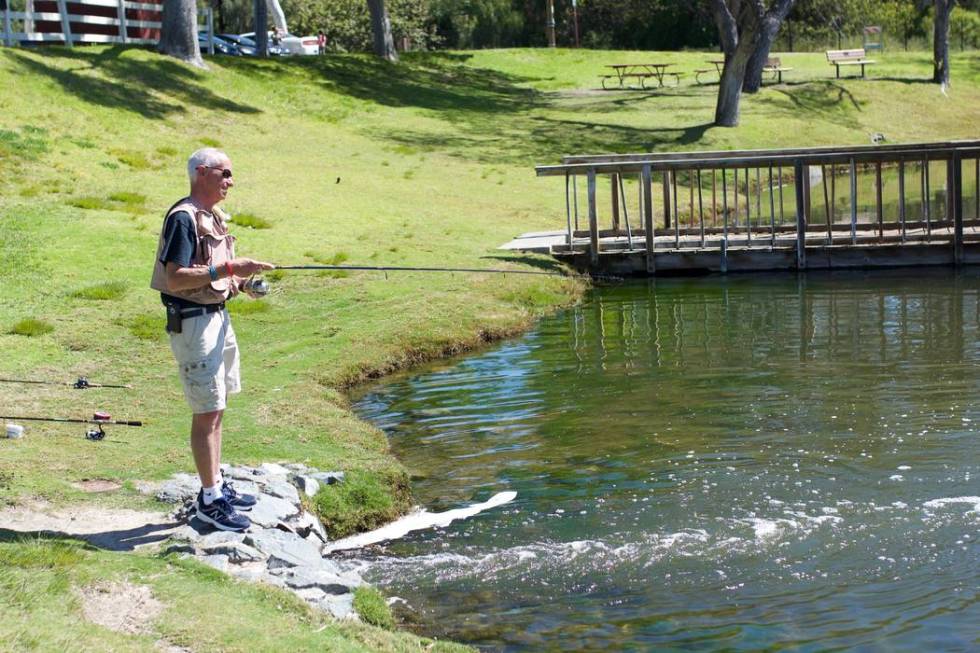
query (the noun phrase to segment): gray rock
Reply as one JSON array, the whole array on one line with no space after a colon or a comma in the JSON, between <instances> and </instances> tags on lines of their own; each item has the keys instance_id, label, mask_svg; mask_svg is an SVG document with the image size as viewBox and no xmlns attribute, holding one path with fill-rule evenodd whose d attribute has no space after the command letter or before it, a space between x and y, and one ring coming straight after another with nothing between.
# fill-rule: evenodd
<instances>
[{"instance_id":1,"label":"gray rock","mask_svg":"<svg viewBox=\"0 0 980 653\"><path fill-rule=\"evenodd\" d=\"M337 565L328 560L324 560L316 566L299 566L276 573L284 580L286 585L294 589L304 589L315 587L328 594L337 595L349 593L354 588L363 584L362 580L344 574Z\"/></svg>"},{"instance_id":2,"label":"gray rock","mask_svg":"<svg viewBox=\"0 0 980 653\"><path fill-rule=\"evenodd\" d=\"M302 463L290 463L283 465L288 469L297 472L305 472L311 469Z\"/></svg>"},{"instance_id":3,"label":"gray rock","mask_svg":"<svg viewBox=\"0 0 980 653\"><path fill-rule=\"evenodd\" d=\"M200 536L197 542L201 548L208 548L231 543L240 543L244 541L245 535L242 533L223 531L219 530Z\"/></svg>"},{"instance_id":4,"label":"gray rock","mask_svg":"<svg viewBox=\"0 0 980 653\"><path fill-rule=\"evenodd\" d=\"M250 582L256 582L262 580L266 573L266 566L263 561L258 563L246 563L231 565L228 572L233 576L242 580Z\"/></svg>"},{"instance_id":5,"label":"gray rock","mask_svg":"<svg viewBox=\"0 0 980 653\"><path fill-rule=\"evenodd\" d=\"M295 505L284 499L263 494L259 494L257 503L247 515L253 524L265 528L273 528L280 522L299 513L299 508Z\"/></svg>"},{"instance_id":6,"label":"gray rock","mask_svg":"<svg viewBox=\"0 0 980 653\"><path fill-rule=\"evenodd\" d=\"M189 524L184 524L173 531L170 537L171 540L182 542L188 542L192 544L195 544L201 540L203 536L199 531Z\"/></svg>"},{"instance_id":7,"label":"gray rock","mask_svg":"<svg viewBox=\"0 0 980 653\"><path fill-rule=\"evenodd\" d=\"M295 594L309 603L316 604L326 597L326 593L320 589L315 587L296 590L293 590Z\"/></svg>"},{"instance_id":8,"label":"gray rock","mask_svg":"<svg viewBox=\"0 0 980 653\"><path fill-rule=\"evenodd\" d=\"M196 558L201 562L222 572L227 572L229 567L228 556L222 555L206 555Z\"/></svg>"},{"instance_id":9,"label":"gray rock","mask_svg":"<svg viewBox=\"0 0 980 653\"><path fill-rule=\"evenodd\" d=\"M300 505L300 499L296 487L284 479L270 478L263 489L264 493L287 500L293 504Z\"/></svg>"},{"instance_id":10,"label":"gray rock","mask_svg":"<svg viewBox=\"0 0 980 653\"><path fill-rule=\"evenodd\" d=\"M283 476L288 476L290 472L288 468L276 463L264 463L259 466L259 470L268 475Z\"/></svg>"},{"instance_id":11,"label":"gray rock","mask_svg":"<svg viewBox=\"0 0 980 653\"><path fill-rule=\"evenodd\" d=\"M229 466L226 468L222 466L222 471L223 477L230 479L246 481L253 481L260 472L254 468L243 466Z\"/></svg>"},{"instance_id":12,"label":"gray rock","mask_svg":"<svg viewBox=\"0 0 980 653\"><path fill-rule=\"evenodd\" d=\"M267 557L256 549L243 543L223 543L214 545L207 547L201 547L201 552L210 555L224 555L232 562L236 563L264 561Z\"/></svg>"},{"instance_id":13,"label":"gray rock","mask_svg":"<svg viewBox=\"0 0 980 653\"><path fill-rule=\"evenodd\" d=\"M248 534L245 539L245 544L253 547L268 557L268 568L273 569L278 567L315 566L322 561L317 547L311 544L295 534L277 530L271 529Z\"/></svg>"},{"instance_id":14,"label":"gray rock","mask_svg":"<svg viewBox=\"0 0 980 653\"><path fill-rule=\"evenodd\" d=\"M260 491L259 485L253 481L247 480L233 479L229 478L228 481L230 481L236 491L240 494L245 494L258 495Z\"/></svg>"},{"instance_id":15,"label":"gray rock","mask_svg":"<svg viewBox=\"0 0 980 653\"><path fill-rule=\"evenodd\" d=\"M344 472L313 472L308 475L323 484L330 485L337 483L343 482L344 478Z\"/></svg>"},{"instance_id":16,"label":"gray rock","mask_svg":"<svg viewBox=\"0 0 980 653\"><path fill-rule=\"evenodd\" d=\"M292 474L290 480L302 494L308 497L312 497L316 495L320 488L320 482L313 478L313 477L301 474Z\"/></svg>"},{"instance_id":17,"label":"gray rock","mask_svg":"<svg viewBox=\"0 0 980 653\"><path fill-rule=\"evenodd\" d=\"M353 607L353 594L346 594L337 596L331 595L326 597L317 604L319 608L330 613L335 618L339 620L357 618L356 614Z\"/></svg>"},{"instance_id":18,"label":"gray rock","mask_svg":"<svg viewBox=\"0 0 980 653\"><path fill-rule=\"evenodd\" d=\"M318 518L311 513L304 511L297 517L293 518L291 524L296 532L305 538L320 545L329 541L329 539L322 524Z\"/></svg>"},{"instance_id":19,"label":"gray rock","mask_svg":"<svg viewBox=\"0 0 980 653\"><path fill-rule=\"evenodd\" d=\"M200 488L198 477L183 473L178 473L171 479L162 483L156 493L156 498L161 501L168 503L180 503L195 498Z\"/></svg>"},{"instance_id":20,"label":"gray rock","mask_svg":"<svg viewBox=\"0 0 980 653\"><path fill-rule=\"evenodd\" d=\"M193 545L187 542L175 542L165 546L161 551L163 555L174 554L193 554L197 552Z\"/></svg>"}]
</instances>

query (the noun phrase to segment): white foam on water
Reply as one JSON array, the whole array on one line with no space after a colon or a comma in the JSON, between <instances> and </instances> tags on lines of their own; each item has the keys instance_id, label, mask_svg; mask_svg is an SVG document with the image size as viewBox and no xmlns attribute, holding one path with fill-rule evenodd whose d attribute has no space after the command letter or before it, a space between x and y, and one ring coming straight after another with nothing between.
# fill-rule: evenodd
<instances>
[{"instance_id":1,"label":"white foam on water","mask_svg":"<svg viewBox=\"0 0 980 653\"><path fill-rule=\"evenodd\" d=\"M956 504L972 504L973 508L969 512L980 512L980 497L976 496L964 496L962 497L949 497L930 500L923 503L923 507L927 509L933 509L942 508Z\"/></svg>"},{"instance_id":2,"label":"white foam on water","mask_svg":"<svg viewBox=\"0 0 980 653\"><path fill-rule=\"evenodd\" d=\"M434 513L424 510L418 510L378 529L325 544L322 551L324 554L335 551L358 548L377 543L401 538L411 532L436 527L446 527L454 521L471 517L490 509L509 503L516 498L516 492L508 491L498 493L485 502L473 504L467 507Z\"/></svg>"}]
</instances>

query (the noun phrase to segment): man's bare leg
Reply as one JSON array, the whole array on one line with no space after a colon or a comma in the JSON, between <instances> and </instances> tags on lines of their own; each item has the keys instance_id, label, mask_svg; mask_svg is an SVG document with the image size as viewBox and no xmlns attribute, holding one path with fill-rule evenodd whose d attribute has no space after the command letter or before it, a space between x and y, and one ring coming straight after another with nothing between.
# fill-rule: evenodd
<instances>
[{"instance_id":1,"label":"man's bare leg","mask_svg":"<svg viewBox=\"0 0 980 653\"><path fill-rule=\"evenodd\" d=\"M214 487L220 463L220 449L222 410L206 413L194 414L192 418L191 447L196 467L203 487L208 488Z\"/></svg>"}]
</instances>

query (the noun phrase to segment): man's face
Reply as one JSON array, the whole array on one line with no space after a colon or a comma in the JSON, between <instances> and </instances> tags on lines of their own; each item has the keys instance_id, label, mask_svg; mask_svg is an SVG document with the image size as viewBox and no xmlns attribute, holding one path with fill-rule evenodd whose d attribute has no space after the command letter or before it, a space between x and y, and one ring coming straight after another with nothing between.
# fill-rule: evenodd
<instances>
[{"instance_id":1,"label":"man's face","mask_svg":"<svg viewBox=\"0 0 980 653\"><path fill-rule=\"evenodd\" d=\"M230 159L224 158L215 166L199 166L197 172L197 186L203 194L217 203L225 199L230 188L235 184L231 174L232 168Z\"/></svg>"}]
</instances>

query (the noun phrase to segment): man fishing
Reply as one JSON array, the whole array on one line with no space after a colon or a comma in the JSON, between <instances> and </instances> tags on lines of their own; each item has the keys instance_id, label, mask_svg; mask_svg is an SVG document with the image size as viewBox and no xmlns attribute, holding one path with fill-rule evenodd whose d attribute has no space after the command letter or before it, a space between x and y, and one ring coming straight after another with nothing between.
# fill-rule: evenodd
<instances>
[{"instance_id":1,"label":"man fishing","mask_svg":"<svg viewBox=\"0 0 980 653\"><path fill-rule=\"evenodd\" d=\"M225 301L243 291L255 298L245 280L258 271L275 268L272 264L234 256L234 238L227 230L227 217L217 205L223 201L234 184L231 161L225 153L213 148L204 148L193 153L188 161L190 195L178 201L167 212L160 235L150 288L159 291L167 313L167 330L186 399L192 410L191 449L202 487L195 504L198 519L222 530L242 531L250 527L251 521L238 511L250 509L256 502L255 497L239 493L221 477L220 468L223 414L228 394L240 392L239 352Z\"/></svg>"}]
</instances>

